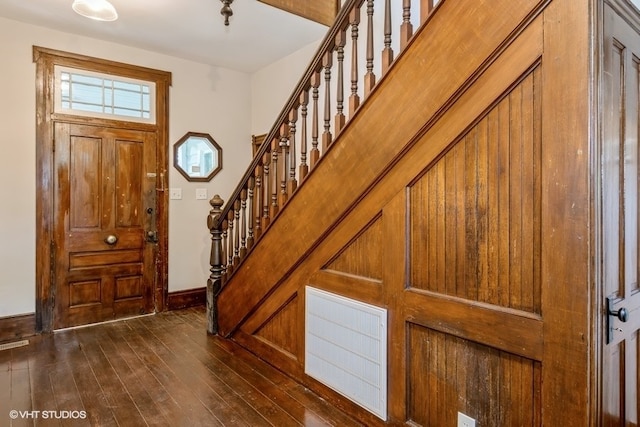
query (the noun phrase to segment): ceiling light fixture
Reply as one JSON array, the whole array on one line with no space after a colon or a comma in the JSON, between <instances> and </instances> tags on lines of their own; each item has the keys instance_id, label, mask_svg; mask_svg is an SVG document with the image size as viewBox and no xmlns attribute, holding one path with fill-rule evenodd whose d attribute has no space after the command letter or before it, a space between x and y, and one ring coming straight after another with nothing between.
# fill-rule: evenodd
<instances>
[{"instance_id":1,"label":"ceiling light fixture","mask_svg":"<svg viewBox=\"0 0 640 427\"><path fill-rule=\"evenodd\" d=\"M233 15L233 12L230 6L231 3L233 3L233 0L220 0L223 4L223 6L220 12L224 17L224 25L227 26L229 25L229 17Z\"/></svg>"},{"instance_id":2,"label":"ceiling light fixture","mask_svg":"<svg viewBox=\"0 0 640 427\"><path fill-rule=\"evenodd\" d=\"M72 9L78 14L91 19L101 21L114 21L119 17L115 8L108 0L73 0Z\"/></svg>"}]
</instances>

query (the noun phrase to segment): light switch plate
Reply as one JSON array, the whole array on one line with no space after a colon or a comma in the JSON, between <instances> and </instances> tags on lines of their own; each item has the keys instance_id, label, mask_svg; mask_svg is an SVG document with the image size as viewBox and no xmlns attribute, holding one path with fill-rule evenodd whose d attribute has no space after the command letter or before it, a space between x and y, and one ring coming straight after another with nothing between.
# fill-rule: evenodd
<instances>
[{"instance_id":1,"label":"light switch plate","mask_svg":"<svg viewBox=\"0 0 640 427\"><path fill-rule=\"evenodd\" d=\"M178 200L182 199L182 192L181 188L170 188L170 199L173 200Z\"/></svg>"},{"instance_id":2,"label":"light switch plate","mask_svg":"<svg viewBox=\"0 0 640 427\"><path fill-rule=\"evenodd\" d=\"M208 197L206 188L199 188L195 190L196 198L198 200L206 200Z\"/></svg>"}]
</instances>

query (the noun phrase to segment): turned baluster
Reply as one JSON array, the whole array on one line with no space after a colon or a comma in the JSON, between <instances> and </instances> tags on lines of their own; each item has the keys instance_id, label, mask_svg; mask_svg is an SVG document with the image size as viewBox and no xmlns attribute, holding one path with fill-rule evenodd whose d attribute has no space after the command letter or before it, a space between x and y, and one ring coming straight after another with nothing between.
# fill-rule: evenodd
<instances>
[{"instance_id":1,"label":"turned baluster","mask_svg":"<svg viewBox=\"0 0 640 427\"><path fill-rule=\"evenodd\" d=\"M279 208L278 203L278 187L279 189L278 180L278 139L274 138L272 141L271 152L272 157L271 172L272 179L271 182L271 197L270 218L274 218L278 212Z\"/></svg>"},{"instance_id":2,"label":"turned baluster","mask_svg":"<svg viewBox=\"0 0 640 427\"><path fill-rule=\"evenodd\" d=\"M265 153L263 156L256 172L256 184L258 188L259 196L256 208L256 239L258 239L269 223L269 164L267 159L271 157L269 153Z\"/></svg>"},{"instance_id":3,"label":"turned baluster","mask_svg":"<svg viewBox=\"0 0 640 427\"><path fill-rule=\"evenodd\" d=\"M394 57L394 53L391 47L392 40L391 35L392 35L391 14L391 0L385 0L384 27L384 48L382 52L382 74L384 75L392 63Z\"/></svg>"},{"instance_id":4,"label":"turned baluster","mask_svg":"<svg viewBox=\"0 0 640 427\"><path fill-rule=\"evenodd\" d=\"M234 233L233 235L234 227L234 212L231 208L228 213L227 218L228 230L228 234L227 267L227 278L229 278L233 272L234 268L233 264L234 244Z\"/></svg>"},{"instance_id":5,"label":"turned baluster","mask_svg":"<svg viewBox=\"0 0 640 427\"><path fill-rule=\"evenodd\" d=\"M332 134L330 129L331 123L331 92L330 88L331 78L332 56L332 52L330 50L324 54L323 61L323 66L325 70L325 96L324 119L324 131L322 137L322 144L323 154L332 142Z\"/></svg>"},{"instance_id":6,"label":"turned baluster","mask_svg":"<svg viewBox=\"0 0 640 427\"><path fill-rule=\"evenodd\" d=\"M295 108L290 111L289 116L289 148L288 146L289 154L289 171L287 185L287 192L290 197L297 188L296 171L296 141L295 137L296 133L297 111L297 108Z\"/></svg>"},{"instance_id":7,"label":"turned baluster","mask_svg":"<svg viewBox=\"0 0 640 427\"><path fill-rule=\"evenodd\" d=\"M241 206L239 214L241 218L240 236L239 255L242 260L246 256L247 248L247 216L246 209L247 211L248 190L244 188L241 192L240 204ZM248 181L251 182L252 178ZM252 217L250 214L250 218Z\"/></svg>"},{"instance_id":8,"label":"turned baluster","mask_svg":"<svg viewBox=\"0 0 640 427\"><path fill-rule=\"evenodd\" d=\"M280 143L281 155L279 156L281 165L280 180L280 192L279 205L282 206L285 204L288 198L287 187L288 168L289 156L289 145L288 138L289 128L287 124L282 124L280 128Z\"/></svg>"},{"instance_id":9,"label":"turned baluster","mask_svg":"<svg viewBox=\"0 0 640 427\"><path fill-rule=\"evenodd\" d=\"M267 151L263 156L262 162L263 162L264 179L263 180L263 202L262 225L262 229L265 230L270 222L270 207L271 189L270 169L271 153Z\"/></svg>"},{"instance_id":10,"label":"turned baluster","mask_svg":"<svg viewBox=\"0 0 640 427\"><path fill-rule=\"evenodd\" d=\"M374 59L373 36L373 22L374 4L374 0L367 0L367 34L366 57L366 72L364 80L364 93L366 98L375 85L376 79L374 72L373 74Z\"/></svg>"},{"instance_id":11,"label":"turned baluster","mask_svg":"<svg viewBox=\"0 0 640 427\"><path fill-rule=\"evenodd\" d=\"M309 99L308 92L309 91L305 90L301 93L300 99L302 120L301 121L301 163L299 169L299 178L301 182L304 180L308 173L309 169L307 162L307 107Z\"/></svg>"},{"instance_id":12,"label":"turned baluster","mask_svg":"<svg viewBox=\"0 0 640 427\"><path fill-rule=\"evenodd\" d=\"M254 242L254 222L255 216L254 214L255 210L254 197L255 179L252 175L248 180L247 186L248 202L247 200L248 206L247 214L248 216L246 220L248 222L247 231L247 236L245 250L245 254L247 249L251 248ZM243 216L246 214L243 212Z\"/></svg>"},{"instance_id":13,"label":"turned baluster","mask_svg":"<svg viewBox=\"0 0 640 427\"><path fill-rule=\"evenodd\" d=\"M234 254L233 261L234 265L238 265L240 258L240 228L241 230L240 223L240 217L241 201L237 199L234 203L235 229L235 233Z\"/></svg>"},{"instance_id":14,"label":"turned baluster","mask_svg":"<svg viewBox=\"0 0 640 427\"><path fill-rule=\"evenodd\" d=\"M343 114L344 92L344 70L343 66L344 58L344 48L346 44L346 29L339 31L336 37L337 56L338 66L337 89L336 104L337 112L335 118L335 134L337 135L341 131L345 124L345 115Z\"/></svg>"},{"instance_id":15,"label":"turned baluster","mask_svg":"<svg viewBox=\"0 0 640 427\"><path fill-rule=\"evenodd\" d=\"M360 23L360 5L357 5L350 13L350 17L352 44L351 69L351 94L349 100L349 117L351 118L359 106L360 102L360 98L358 94L358 80L359 76L358 63L358 27Z\"/></svg>"},{"instance_id":16,"label":"turned baluster","mask_svg":"<svg viewBox=\"0 0 640 427\"><path fill-rule=\"evenodd\" d=\"M261 219L263 203L262 182L263 170L260 164L255 168L255 199L254 206L252 211L255 216L254 233L256 242L260 238L262 231ZM251 242L250 247L252 246L254 242Z\"/></svg>"},{"instance_id":17,"label":"turned baluster","mask_svg":"<svg viewBox=\"0 0 640 427\"><path fill-rule=\"evenodd\" d=\"M227 261L228 244L227 240L228 234L228 222L226 218L222 222L222 252L223 274L223 283L226 282L227 274L227 270L228 266Z\"/></svg>"},{"instance_id":18,"label":"turned baluster","mask_svg":"<svg viewBox=\"0 0 640 427\"><path fill-rule=\"evenodd\" d=\"M311 82L313 103L312 118L312 146L310 162L312 169L319 159L318 139L319 135L319 111L318 102L319 96L320 74L319 72L314 72L311 77L310 84Z\"/></svg>"},{"instance_id":19,"label":"turned baluster","mask_svg":"<svg viewBox=\"0 0 640 427\"><path fill-rule=\"evenodd\" d=\"M212 208L207 218L207 225L210 231L211 237L210 266L210 275L207 281L206 292L206 306L207 332L211 334L218 334L218 314L217 301L222 285L223 262L222 255L222 236L221 221L223 201L217 194L209 201Z\"/></svg>"},{"instance_id":20,"label":"turned baluster","mask_svg":"<svg viewBox=\"0 0 640 427\"><path fill-rule=\"evenodd\" d=\"M404 50L408 42L411 38L413 34L413 27L410 21L411 13L411 0L403 0L403 21L401 25L400 32L400 51Z\"/></svg>"},{"instance_id":21,"label":"turned baluster","mask_svg":"<svg viewBox=\"0 0 640 427\"><path fill-rule=\"evenodd\" d=\"M420 7L420 23L423 24L427 21L426 20L434 6L434 1L432 0L421 0Z\"/></svg>"}]
</instances>

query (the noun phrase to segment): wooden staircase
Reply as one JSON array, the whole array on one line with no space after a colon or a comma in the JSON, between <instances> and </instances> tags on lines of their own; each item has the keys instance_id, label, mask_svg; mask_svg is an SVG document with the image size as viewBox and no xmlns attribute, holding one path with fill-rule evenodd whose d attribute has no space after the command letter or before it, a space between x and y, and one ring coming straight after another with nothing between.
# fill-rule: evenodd
<instances>
[{"instance_id":1,"label":"wooden staircase","mask_svg":"<svg viewBox=\"0 0 640 427\"><path fill-rule=\"evenodd\" d=\"M404 424L431 426L455 425L457 412L465 413L484 426L597 425L598 409L592 352L597 331L591 319L598 302L586 297L594 290L589 214L591 160L575 153L592 153L588 101L591 92L589 55L575 52L592 52L589 35L590 2L586 0L442 0L438 3L403 0L347 0L311 63L229 201L214 198L208 221L212 239L211 274L208 285L208 330L233 339L369 425ZM388 385L388 418L384 422L305 373L305 286L310 286L389 310Z\"/></svg>"},{"instance_id":2,"label":"wooden staircase","mask_svg":"<svg viewBox=\"0 0 640 427\"><path fill-rule=\"evenodd\" d=\"M352 0L346 2L315 56L242 179L240 184L223 209L221 200L211 202L214 207L211 215L212 233L221 246L215 255L220 256L217 273L223 294L242 291L226 284L231 278L240 277L250 258L257 260L258 247L274 249L265 239L277 239L284 234L301 232L299 239L284 243L288 250L295 250L295 255L286 259L272 259L267 263L258 262L262 274L273 271L270 264L282 262L283 268L291 268L315 243L349 207L397 153L401 145L387 144L392 151L387 153L379 143L374 152L370 143L362 144L359 152L349 141L349 154L332 147L366 110L375 111L378 107L369 105L374 98L384 98L385 107L368 117L383 125L406 119L421 124L393 130L394 138L410 139L424 123L420 118L415 119L398 110L395 118L389 116L387 107L405 96L402 81L394 82L389 93L397 91L391 96L374 94L387 78L386 74L394 60L391 38L392 30L392 1ZM329 195L324 199L313 196L313 209L324 212L309 225L305 221L295 224L286 220L275 221L279 216L292 214L298 209L289 207L295 203L298 187L307 186L311 195L325 192L319 190L329 178L353 188L354 192ZM413 35L410 2L395 0L393 5L403 18L398 43L401 49L407 46ZM245 306L255 306L280 279L258 279L266 287L250 285ZM221 334L230 334L251 309L244 313L236 312L236 318L225 316L217 321ZM432 0L422 0L420 10L413 13L425 23L434 7ZM366 156L368 166L366 173L354 171L353 167ZM433 62L429 67L434 73L447 62L444 57L439 63ZM374 23L381 23L384 30L379 37L375 36ZM381 44L382 54L374 57L375 43ZM321 178L318 169L327 168ZM345 92L347 79L351 90ZM330 154L332 160L324 160Z\"/></svg>"}]
</instances>

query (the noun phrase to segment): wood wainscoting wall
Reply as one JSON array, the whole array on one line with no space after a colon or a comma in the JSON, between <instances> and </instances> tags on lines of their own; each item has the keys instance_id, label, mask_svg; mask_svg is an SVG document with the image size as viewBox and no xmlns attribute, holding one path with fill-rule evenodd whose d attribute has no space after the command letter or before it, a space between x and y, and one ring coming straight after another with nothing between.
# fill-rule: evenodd
<instances>
[{"instance_id":1,"label":"wood wainscoting wall","mask_svg":"<svg viewBox=\"0 0 640 427\"><path fill-rule=\"evenodd\" d=\"M426 426L454 426L458 411L475 418L480 426L598 425L593 384L594 311L590 220L592 141L590 137L590 0L445 0L414 39L307 179L224 287L218 300L221 331L372 426L382 421L304 374L304 287L308 285L389 309L388 383L389 422Z\"/></svg>"}]
</instances>

